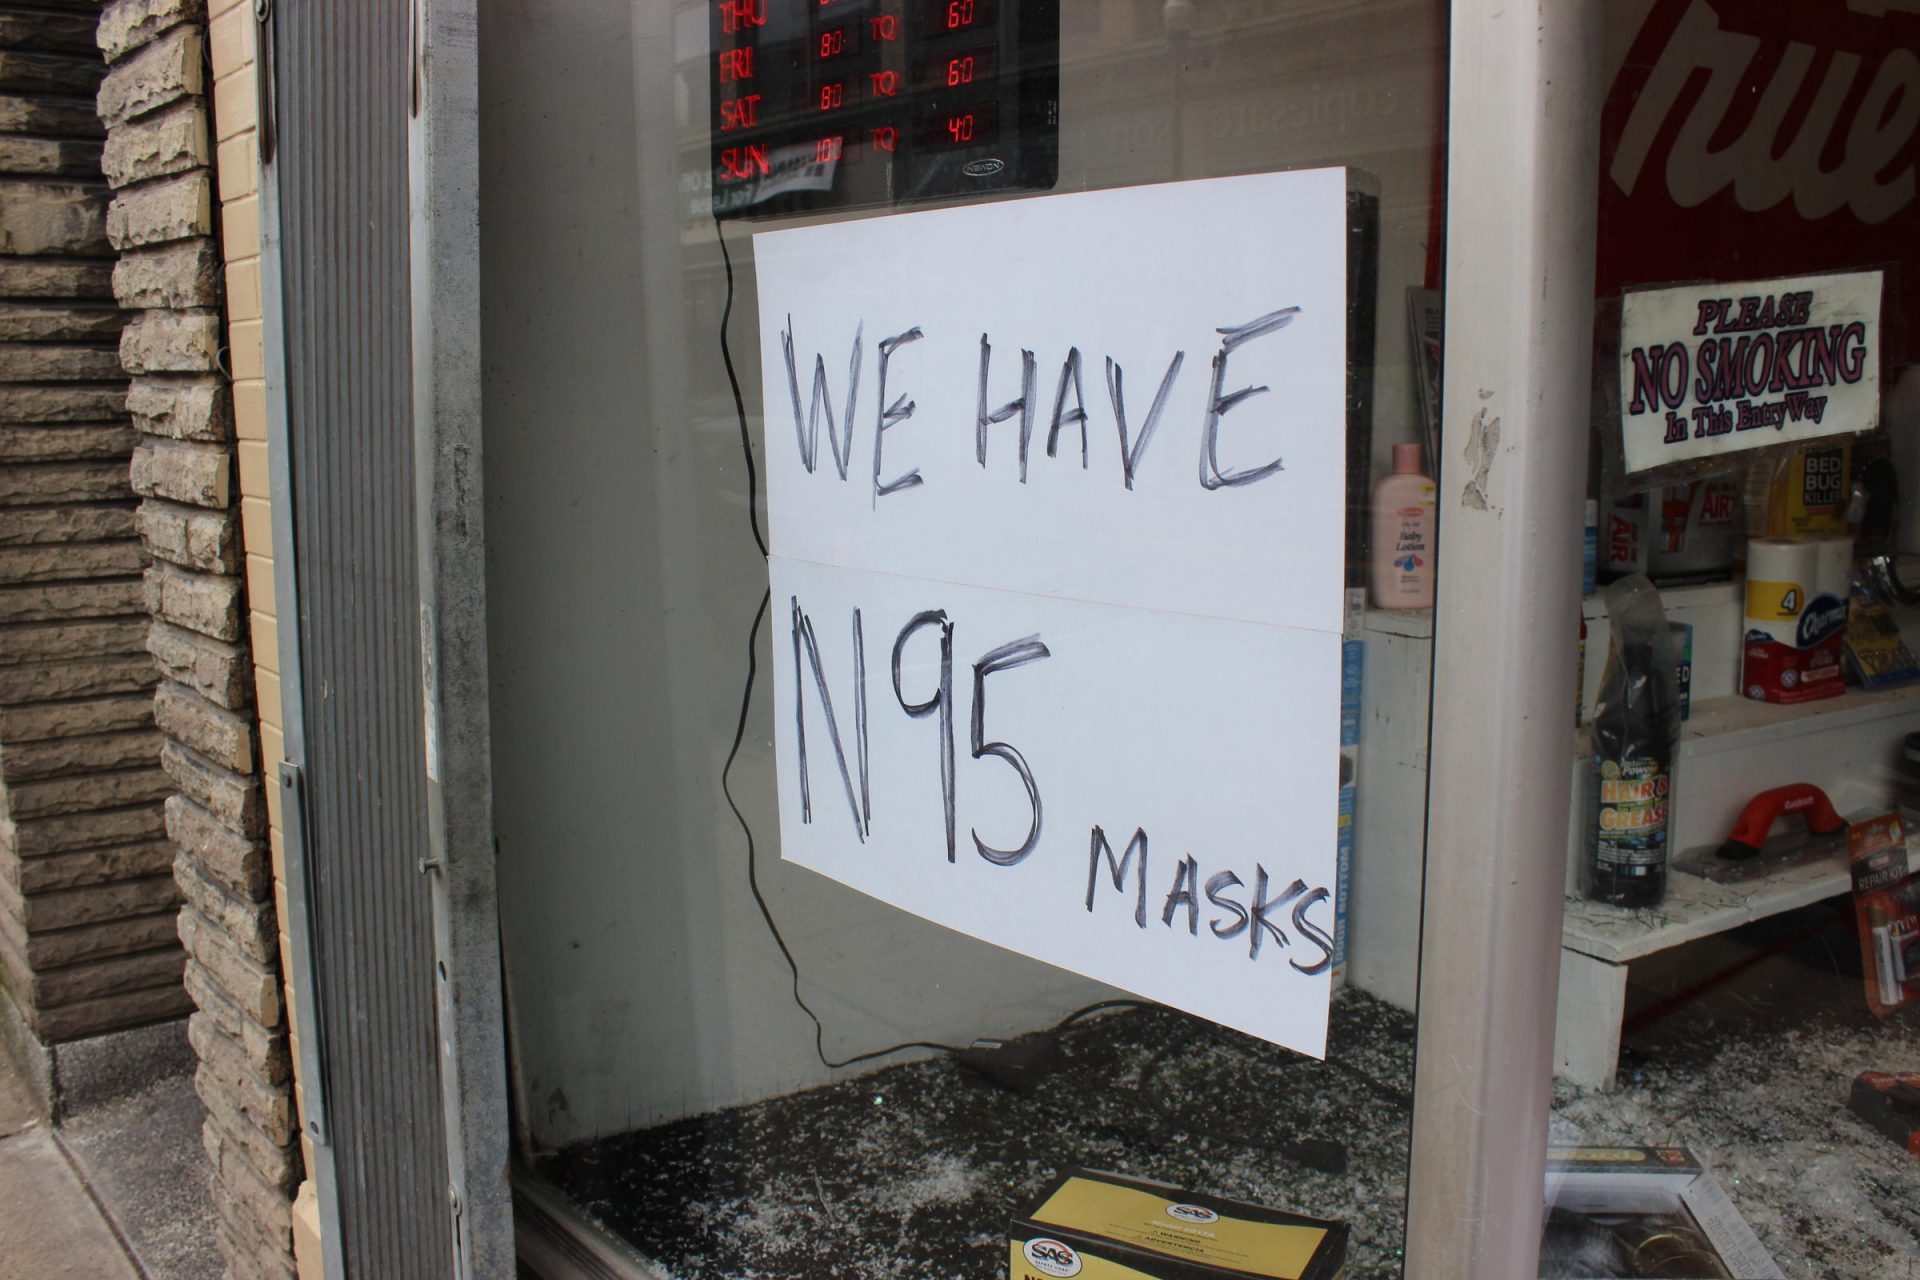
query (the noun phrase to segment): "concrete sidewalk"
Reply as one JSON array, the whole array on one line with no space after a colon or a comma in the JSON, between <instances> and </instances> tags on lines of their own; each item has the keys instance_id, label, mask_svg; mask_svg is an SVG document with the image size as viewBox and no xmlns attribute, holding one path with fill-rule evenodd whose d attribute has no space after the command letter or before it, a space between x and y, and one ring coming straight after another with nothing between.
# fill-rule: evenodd
<instances>
[{"instance_id":1,"label":"concrete sidewalk","mask_svg":"<svg viewBox=\"0 0 1920 1280\"><path fill-rule=\"evenodd\" d=\"M195 1061L181 1024L160 1024L61 1046L56 1078L60 1121L56 1130L41 1120L29 1086L6 1054L0 1052L0 1280L215 1280L222 1272L207 1161L200 1138L205 1114L192 1082Z\"/></svg>"},{"instance_id":2,"label":"concrete sidewalk","mask_svg":"<svg viewBox=\"0 0 1920 1280\"><path fill-rule=\"evenodd\" d=\"M82 1182L49 1128L37 1118L25 1087L4 1055L0 1055L0 1280L139 1280L139 1273L99 1207Z\"/></svg>"}]
</instances>

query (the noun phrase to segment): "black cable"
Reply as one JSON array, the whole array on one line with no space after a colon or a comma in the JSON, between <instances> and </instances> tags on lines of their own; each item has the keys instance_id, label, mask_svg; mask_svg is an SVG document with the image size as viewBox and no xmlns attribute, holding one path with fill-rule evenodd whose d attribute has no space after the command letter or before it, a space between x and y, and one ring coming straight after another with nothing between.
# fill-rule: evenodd
<instances>
[{"instance_id":1,"label":"black cable","mask_svg":"<svg viewBox=\"0 0 1920 1280\"><path fill-rule=\"evenodd\" d=\"M764 560L770 555L769 546L761 528L758 507L758 476L742 393L730 349L729 334L730 320L735 298L735 281L733 267L718 210L713 213L716 236L723 258L726 288L725 303L720 326L720 348L736 411L743 457L747 475L747 492L750 523L754 539Z\"/></svg>"},{"instance_id":2,"label":"black cable","mask_svg":"<svg viewBox=\"0 0 1920 1280\"><path fill-rule=\"evenodd\" d=\"M722 772L722 792L746 840L749 887L760 913L791 974L793 1000L813 1023L816 1055L828 1069L839 1069L914 1049L961 1053L957 1046L922 1041L905 1042L836 1061L825 1055L823 1022L805 1000L800 989L800 970L759 885L757 870L757 843L752 829L730 790L730 775L744 740L757 678L757 637L770 605L770 587L764 591L749 631L747 646L747 671L734 735ZM720 331L721 350L734 401L747 480L749 517L753 536L764 560L770 552L759 524L757 471L743 397L730 350L729 329L735 294L735 279L721 221L716 211L713 220L725 267L726 295Z\"/></svg>"}]
</instances>

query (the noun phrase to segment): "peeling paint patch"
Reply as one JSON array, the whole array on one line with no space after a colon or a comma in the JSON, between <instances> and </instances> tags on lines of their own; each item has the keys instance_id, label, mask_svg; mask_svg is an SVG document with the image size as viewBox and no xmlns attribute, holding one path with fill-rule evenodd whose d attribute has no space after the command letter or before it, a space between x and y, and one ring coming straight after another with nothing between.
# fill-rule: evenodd
<instances>
[{"instance_id":1,"label":"peeling paint patch","mask_svg":"<svg viewBox=\"0 0 1920 1280\"><path fill-rule=\"evenodd\" d=\"M1472 473L1462 492L1461 505L1475 510L1491 510L1487 488L1490 471L1499 446L1502 420L1497 416L1490 416L1487 408L1482 406L1472 421L1464 457Z\"/></svg>"}]
</instances>

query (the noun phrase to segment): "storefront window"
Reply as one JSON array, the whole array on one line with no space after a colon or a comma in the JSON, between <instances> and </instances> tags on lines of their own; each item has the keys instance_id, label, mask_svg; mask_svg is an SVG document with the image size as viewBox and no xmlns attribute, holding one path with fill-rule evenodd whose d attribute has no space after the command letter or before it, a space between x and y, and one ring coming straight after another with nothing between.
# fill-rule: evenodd
<instances>
[{"instance_id":1,"label":"storefront window","mask_svg":"<svg viewBox=\"0 0 1920 1280\"><path fill-rule=\"evenodd\" d=\"M1595 573L1580 619L1586 665L1570 769L1573 789L1553 1122L1554 1152L1543 1276L1887 1276L1907 1274L1920 1254L1920 1112L1919 854L1909 854L1920 754L1913 580L1920 543L1920 348L1915 167L1920 158L1920 20L1907 5L1645 0L1607 4L1609 90L1602 126L1591 492Z\"/></svg>"},{"instance_id":2,"label":"storefront window","mask_svg":"<svg viewBox=\"0 0 1920 1280\"><path fill-rule=\"evenodd\" d=\"M1400 1272L1410 1125L1433 593L1446 6L1426 0L1364 3L719 0L491 20L517 61L554 70L486 90L504 124L489 133L487 455L497 814L518 1141L524 1164L666 1277L993 1276L1041 1232L1071 1238L1064 1208L1015 1228L1074 1169L1170 1185L1151 1245L1264 1275L1332 1274L1264 1242L1233 1256L1208 1223L1248 1206L1313 1220L1356 1277ZM591 120L591 146L550 133L557 119ZM937 366L957 360L965 395L946 396ZM940 518L879 524L910 502ZM886 309L890 287L925 313Z\"/></svg>"}]
</instances>

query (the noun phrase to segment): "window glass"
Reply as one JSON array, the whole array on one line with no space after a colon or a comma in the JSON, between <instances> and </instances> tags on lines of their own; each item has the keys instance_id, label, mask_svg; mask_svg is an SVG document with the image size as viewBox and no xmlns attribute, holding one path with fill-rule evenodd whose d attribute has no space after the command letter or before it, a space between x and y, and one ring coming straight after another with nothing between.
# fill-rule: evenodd
<instances>
[{"instance_id":1,"label":"window glass","mask_svg":"<svg viewBox=\"0 0 1920 1280\"><path fill-rule=\"evenodd\" d=\"M1426 0L1344 5L1240 0L721 0L489 14L485 39L486 432L497 815L519 1152L525 1169L669 1277L1071 1275L1075 1257L1131 1244L1248 1275L1399 1274L1410 1122L1433 590L1446 6ZM1062 1186L1073 1169L1135 1181Z\"/></svg>"},{"instance_id":2,"label":"window glass","mask_svg":"<svg viewBox=\"0 0 1920 1280\"><path fill-rule=\"evenodd\" d=\"M1909 6L1801 0L1755 6L1719 0L1644 0L1606 4L1608 93L1602 127L1591 489L1598 575L1582 609L1583 684L1576 737L1553 1128L1544 1276L1903 1275L1920 1251L1920 1119L1919 854L1907 850L1920 792L1920 620L1911 586L1920 545L1920 370L1915 165L1920 158L1920 18Z\"/></svg>"}]
</instances>

